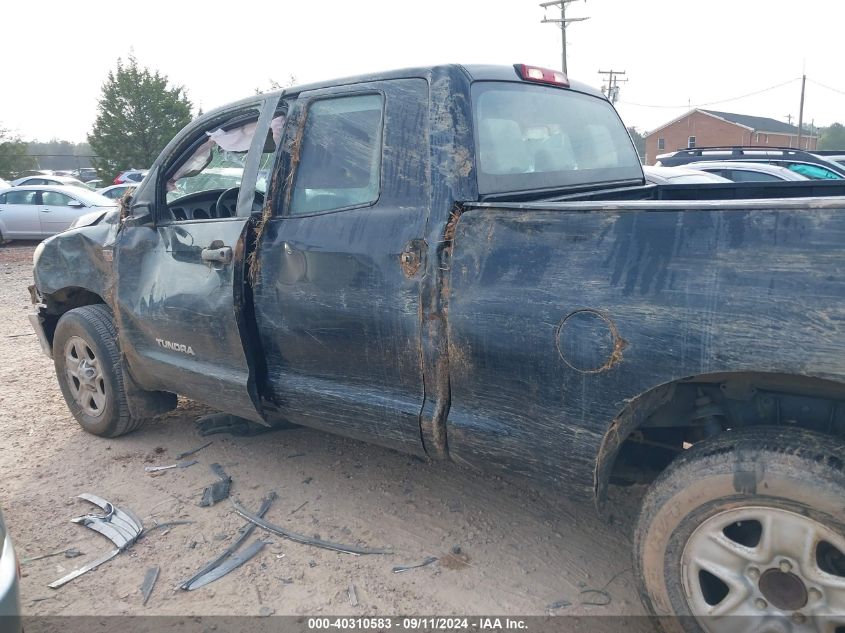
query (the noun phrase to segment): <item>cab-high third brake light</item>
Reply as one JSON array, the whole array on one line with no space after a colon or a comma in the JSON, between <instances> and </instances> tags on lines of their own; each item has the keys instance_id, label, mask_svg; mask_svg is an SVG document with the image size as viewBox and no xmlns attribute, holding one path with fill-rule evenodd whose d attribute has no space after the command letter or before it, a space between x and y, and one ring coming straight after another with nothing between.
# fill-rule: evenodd
<instances>
[{"instance_id":1,"label":"cab-high third brake light","mask_svg":"<svg viewBox=\"0 0 845 633\"><path fill-rule=\"evenodd\" d=\"M566 87L570 86L569 80L565 74L559 71L522 64L515 64L514 67L520 78L526 81L530 81L555 85Z\"/></svg>"}]
</instances>

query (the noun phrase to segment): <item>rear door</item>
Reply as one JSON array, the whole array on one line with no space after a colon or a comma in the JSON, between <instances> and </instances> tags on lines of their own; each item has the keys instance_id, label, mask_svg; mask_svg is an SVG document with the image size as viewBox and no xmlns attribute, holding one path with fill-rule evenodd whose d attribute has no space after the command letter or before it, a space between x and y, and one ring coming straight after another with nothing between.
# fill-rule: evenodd
<instances>
[{"instance_id":1,"label":"rear door","mask_svg":"<svg viewBox=\"0 0 845 633\"><path fill-rule=\"evenodd\" d=\"M420 294L429 193L427 126L428 83L421 79L401 79L302 93L288 123L285 162L296 171L285 178L280 213L266 222L258 248L257 282L254 287L256 319L265 356L268 386L283 418L408 451L422 453L419 419L424 393L421 370Z\"/></svg>"},{"instance_id":2,"label":"rear door","mask_svg":"<svg viewBox=\"0 0 845 633\"><path fill-rule=\"evenodd\" d=\"M40 194L37 190L14 189L0 195L0 231L4 237L11 239L35 239L42 237L39 213L39 206Z\"/></svg>"},{"instance_id":3,"label":"rear door","mask_svg":"<svg viewBox=\"0 0 845 633\"><path fill-rule=\"evenodd\" d=\"M243 313L246 241L251 238L253 212L260 211L264 196L255 189L260 162L271 160L276 148L270 128L278 96L228 110L213 120L185 132L168 159L159 166L153 179L138 190L133 206L136 210L150 198L156 226L124 226L117 251L118 293L121 344L134 377L146 388L175 392L206 403L218 409L251 419L261 420L254 380L254 356L244 351L249 339Z\"/></svg>"}]
</instances>

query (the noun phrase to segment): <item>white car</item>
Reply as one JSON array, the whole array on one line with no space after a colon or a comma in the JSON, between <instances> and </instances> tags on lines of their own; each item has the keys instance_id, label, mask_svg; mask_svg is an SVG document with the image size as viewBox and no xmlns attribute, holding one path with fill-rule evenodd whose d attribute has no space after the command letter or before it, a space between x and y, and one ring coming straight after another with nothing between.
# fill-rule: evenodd
<instances>
[{"instance_id":1,"label":"white car","mask_svg":"<svg viewBox=\"0 0 845 633\"><path fill-rule=\"evenodd\" d=\"M12 186L11 183L0 178L0 190L7 188L9 188Z\"/></svg>"},{"instance_id":2,"label":"white car","mask_svg":"<svg viewBox=\"0 0 845 633\"><path fill-rule=\"evenodd\" d=\"M0 191L0 241L14 239L40 239L66 230L78 218L89 213L110 211L116 209L116 202L89 190L76 187L50 186L18 186Z\"/></svg>"},{"instance_id":3,"label":"white car","mask_svg":"<svg viewBox=\"0 0 845 633\"><path fill-rule=\"evenodd\" d=\"M764 163L756 163L745 161L702 161L685 164L685 168L694 169L718 175L735 182L765 182L788 181L806 181L810 179L788 167ZM803 168L799 164L797 168Z\"/></svg>"},{"instance_id":4,"label":"white car","mask_svg":"<svg viewBox=\"0 0 845 633\"><path fill-rule=\"evenodd\" d=\"M75 178L68 176L44 175L38 175L34 176L28 176L11 181L11 186L47 185L80 187L89 190L91 189L83 182Z\"/></svg>"},{"instance_id":5,"label":"white car","mask_svg":"<svg viewBox=\"0 0 845 633\"><path fill-rule=\"evenodd\" d=\"M709 173L703 171L681 167L673 167L651 166L644 165L643 170L646 181L653 184L701 184L718 182L725 183L731 181L718 175Z\"/></svg>"},{"instance_id":6,"label":"white car","mask_svg":"<svg viewBox=\"0 0 845 633\"><path fill-rule=\"evenodd\" d=\"M125 184L111 185L97 190L96 193L97 193L110 199L115 200L122 198L128 189L134 189L137 187L137 183L127 183Z\"/></svg>"}]
</instances>

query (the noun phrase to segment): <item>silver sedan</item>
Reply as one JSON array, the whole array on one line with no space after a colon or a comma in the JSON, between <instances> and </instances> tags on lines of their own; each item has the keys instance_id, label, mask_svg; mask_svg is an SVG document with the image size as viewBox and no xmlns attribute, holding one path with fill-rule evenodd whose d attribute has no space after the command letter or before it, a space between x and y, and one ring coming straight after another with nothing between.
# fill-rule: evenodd
<instances>
[{"instance_id":1,"label":"silver sedan","mask_svg":"<svg viewBox=\"0 0 845 633\"><path fill-rule=\"evenodd\" d=\"M0 191L0 241L12 239L41 239L68 229L77 218L96 211L108 211L116 208L116 202L89 190L75 187L49 186L18 186Z\"/></svg>"}]
</instances>

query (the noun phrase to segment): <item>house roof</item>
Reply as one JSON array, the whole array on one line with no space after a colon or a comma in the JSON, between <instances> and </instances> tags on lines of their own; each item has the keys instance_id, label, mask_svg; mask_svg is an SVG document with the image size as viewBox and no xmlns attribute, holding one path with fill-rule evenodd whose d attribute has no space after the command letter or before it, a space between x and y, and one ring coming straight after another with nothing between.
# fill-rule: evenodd
<instances>
[{"instance_id":1,"label":"house roof","mask_svg":"<svg viewBox=\"0 0 845 633\"><path fill-rule=\"evenodd\" d=\"M695 112L699 112L745 128L751 131L777 134L798 135L798 127L771 118L701 109L694 109L649 132L646 136L650 136L691 115ZM805 128L804 136L816 137Z\"/></svg>"},{"instance_id":2,"label":"house roof","mask_svg":"<svg viewBox=\"0 0 845 633\"><path fill-rule=\"evenodd\" d=\"M756 131L792 135L797 135L799 131L798 127L772 118L709 110L700 110L700 111Z\"/></svg>"}]
</instances>

